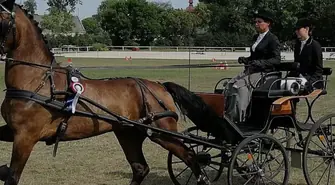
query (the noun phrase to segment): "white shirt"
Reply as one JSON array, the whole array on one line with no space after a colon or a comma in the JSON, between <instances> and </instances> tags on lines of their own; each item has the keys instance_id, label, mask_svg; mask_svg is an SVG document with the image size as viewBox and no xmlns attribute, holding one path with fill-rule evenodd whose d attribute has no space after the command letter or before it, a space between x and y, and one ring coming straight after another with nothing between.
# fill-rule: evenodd
<instances>
[{"instance_id":1,"label":"white shirt","mask_svg":"<svg viewBox=\"0 0 335 185\"><path fill-rule=\"evenodd\" d=\"M306 43L309 38L310 37L306 37L308 38L302 41L301 41L300 54L302 50Z\"/></svg>"},{"instance_id":2,"label":"white shirt","mask_svg":"<svg viewBox=\"0 0 335 185\"><path fill-rule=\"evenodd\" d=\"M260 34L259 35L257 39L253 45L252 46L252 51L255 51L255 49L257 46L262 40L269 31L269 30L265 32Z\"/></svg>"}]
</instances>

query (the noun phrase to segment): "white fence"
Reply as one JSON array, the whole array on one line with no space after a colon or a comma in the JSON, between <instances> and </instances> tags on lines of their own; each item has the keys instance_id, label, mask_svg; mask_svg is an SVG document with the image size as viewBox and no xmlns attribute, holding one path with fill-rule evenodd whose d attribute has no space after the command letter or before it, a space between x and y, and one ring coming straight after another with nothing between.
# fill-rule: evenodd
<instances>
[{"instance_id":1,"label":"white fence","mask_svg":"<svg viewBox=\"0 0 335 185\"><path fill-rule=\"evenodd\" d=\"M245 47L195 47L175 46L107 46L103 49L106 51L150 51L179 52L183 52L191 50L193 51L204 52L226 52L249 51L249 48ZM66 45L61 48L53 48L53 52L55 53L84 52L93 51L97 51L95 50L97 49L92 46L80 46L82 47L70 46Z\"/></svg>"},{"instance_id":2,"label":"white fence","mask_svg":"<svg viewBox=\"0 0 335 185\"><path fill-rule=\"evenodd\" d=\"M242 52L249 51L249 47L197 47L177 46L106 46L103 51L151 51L172 52L184 52L188 51L207 52ZM54 48L52 49L54 53L59 53L57 54L66 53L80 52L97 51L95 50L97 49L92 46L82 46L78 47L76 46L66 45L61 48ZM322 50L324 52L335 52L335 47L323 47ZM292 50L289 46L283 45L282 47L282 51L291 52Z\"/></svg>"},{"instance_id":3,"label":"white fence","mask_svg":"<svg viewBox=\"0 0 335 185\"><path fill-rule=\"evenodd\" d=\"M248 52L205 52L201 53L193 52L153 52L155 51L150 52L140 51L136 52L108 51L92 51L90 52L85 52L65 53L57 55L62 56L70 58L115 58L124 59L128 58L137 59L182 59L205 60L237 60L241 56L248 56L251 54ZM281 56L283 60L293 60L293 52L281 52ZM335 53L331 52L323 52L323 58L326 60L335 60Z\"/></svg>"},{"instance_id":4,"label":"white fence","mask_svg":"<svg viewBox=\"0 0 335 185\"><path fill-rule=\"evenodd\" d=\"M91 51L88 46L87 49L82 49L85 47L78 47L70 49L68 48L64 50L58 48L54 48L53 51L56 55L61 56L75 58L122 58L143 59L183 59L204 60L237 60L241 56L250 56L249 48L243 47L190 47L192 48L184 47L149 47L151 46L137 48L132 46L122 46L118 47L114 46L106 51ZM328 47L323 49L323 58L326 60L335 60L335 47ZM290 50L282 50L281 55L283 60L293 60L293 52Z\"/></svg>"}]
</instances>

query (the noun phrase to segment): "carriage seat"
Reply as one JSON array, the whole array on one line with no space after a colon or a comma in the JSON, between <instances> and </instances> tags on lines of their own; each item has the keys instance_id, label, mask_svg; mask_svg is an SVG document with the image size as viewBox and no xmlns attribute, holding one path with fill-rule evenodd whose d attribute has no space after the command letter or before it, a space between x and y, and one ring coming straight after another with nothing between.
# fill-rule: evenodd
<instances>
[{"instance_id":1,"label":"carriage seat","mask_svg":"<svg viewBox=\"0 0 335 185\"><path fill-rule=\"evenodd\" d=\"M263 98L268 98L269 96L273 98L289 96L294 96L294 95L291 91L287 90L282 90L278 89L280 90L270 90L272 91L266 90L255 90L252 95L254 96L252 97Z\"/></svg>"},{"instance_id":2,"label":"carriage seat","mask_svg":"<svg viewBox=\"0 0 335 185\"><path fill-rule=\"evenodd\" d=\"M326 67L327 68L323 68L323 74L324 76L328 76L332 74L332 68Z\"/></svg>"},{"instance_id":3,"label":"carriage seat","mask_svg":"<svg viewBox=\"0 0 335 185\"><path fill-rule=\"evenodd\" d=\"M261 86L257 88L253 91L253 97L264 98L268 98L269 96L275 98L283 97L288 96L301 95L299 94L295 94L289 90L280 88L280 80L277 79L281 78L279 76L275 76L269 79L266 79L265 83ZM326 76L326 81L328 76L332 74L332 68L323 68L323 76ZM324 91L320 94L322 95L327 94L326 88L322 90ZM277 80L279 80L276 82L274 81ZM271 91L270 89L271 87Z\"/></svg>"},{"instance_id":4,"label":"carriage seat","mask_svg":"<svg viewBox=\"0 0 335 185\"><path fill-rule=\"evenodd\" d=\"M290 91L280 89L280 80L282 73L278 72L279 73L272 73L263 77L260 80L260 81L264 82L255 88L252 93L252 97L263 98L268 98L268 96L275 96L277 97L288 96L292 94ZM271 87L271 91L270 89Z\"/></svg>"}]
</instances>

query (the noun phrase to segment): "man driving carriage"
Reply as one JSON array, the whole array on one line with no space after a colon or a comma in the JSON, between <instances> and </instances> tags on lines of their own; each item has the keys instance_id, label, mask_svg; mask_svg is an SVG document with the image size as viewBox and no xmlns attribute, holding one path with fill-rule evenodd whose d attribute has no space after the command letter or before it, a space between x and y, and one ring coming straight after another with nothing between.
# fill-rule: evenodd
<instances>
[{"instance_id":1,"label":"man driving carriage","mask_svg":"<svg viewBox=\"0 0 335 185\"><path fill-rule=\"evenodd\" d=\"M280 49L280 43L276 35L270 32L270 27L273 23L273 18L270 12L262 10L254 14L255 28L258 33L253 38L253 44L250 48L252 54L248 57L239 57L238 62L245 65L245 69L239 74L235 77L231 79L228 83L224 92L225 93L226 101L225 115L235 122L244 122L247 115L247 108L251 99L251 95L253 88L261 77L261 72L270 72L275 70L275 65L279 64L281 60Z\"/></svg>"}]
</instances>

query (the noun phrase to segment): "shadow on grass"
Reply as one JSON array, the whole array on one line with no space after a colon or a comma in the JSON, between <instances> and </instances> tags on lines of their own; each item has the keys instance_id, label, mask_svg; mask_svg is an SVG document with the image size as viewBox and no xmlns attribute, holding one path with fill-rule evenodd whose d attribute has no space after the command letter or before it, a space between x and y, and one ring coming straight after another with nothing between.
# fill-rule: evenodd
<instances>
[{"instance_id":1,"label":"shadow on grass","mask_svg":"<svg viewBox=\"0 0 335 185\"><path fill-rule=\"evenodd\" d=\"M149 172L149 173L145 178L141 185L172 185L173 183L169 177L170 176L157 172ZM109 172L105 173L105 175L114 176L116 176L120 178L127 179L126 181L130 183L133 174L131 172L113 171L114 172ZM102 183L101 185L103 185Z\"/></svg>"},{"instance_id":2,"label":"shadow on grass","mask_svg":"<svg viewBox=\"0 0 335 185\"><path fill-rule=\"evenodd\" d=\"M173 183L168 174L164 173L164 174L157 172L150 172L146 177L141 185L173 185ZM128 179L129 185L132 178L132 173L130 172L112 171L114 172L110 172L106 173L106 175L115 176L117 176L121 178ZM226 185L226 175L224 171L223 173L218 181L212 183L212 185ZM306 183L304 182L301 182L297 183L288 183L288 185L306 185ZM167 170L166 168L153 168L152 171L156 171ZM103 185L105 184L101 184L99 185ZM128 183L125 184L128 185Z\"/></svg>"}]
</instances>

